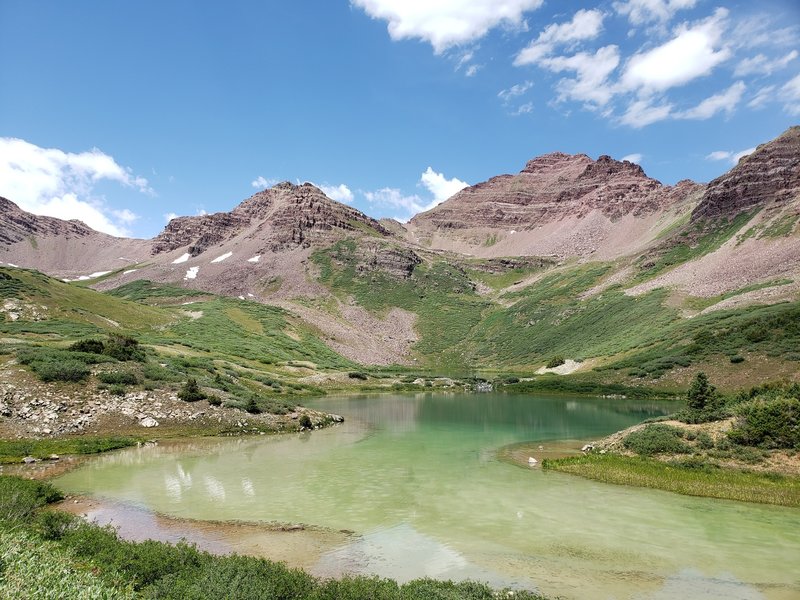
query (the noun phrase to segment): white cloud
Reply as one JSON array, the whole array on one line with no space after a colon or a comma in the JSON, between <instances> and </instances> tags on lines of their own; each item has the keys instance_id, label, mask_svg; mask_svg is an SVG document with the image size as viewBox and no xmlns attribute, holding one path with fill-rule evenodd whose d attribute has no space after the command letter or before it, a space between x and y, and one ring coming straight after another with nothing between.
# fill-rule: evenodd
<instances>
[{"instance_id":1,"label":"white cloud","mask_svg":"<svg viewBox=\"0 0 800 600\"><path fill-rule=\"evenodd\" d=\"M738 104L746 88L744 82L738 81L731 86L726 90L720 93L707 98L691 109L677 113L674 117L682 119L705 120L710 118L719 112L725 112L730 115Z\"/></svg>"},{"instance_id":2,"label":"white cloud","mask_svg":"<svg viewBox=\"0 0 800 600\"><path fill-rule=\"evenodd\" d=\"M107 206L102 197L94 196L94 185L103 180L112 181L150 195L154 193L145 178L134 175L131 170L120 165L110 156L96 148L82 153L71 153L53 148L42 148L24 140L13 138L0 138L0 194L12 200L25 210L37 214L51 216L67 220L78 219L96 230L117 236L130 235L126 227L138 217L128 209L116 210Z\"/></svg>"},{"instance_id":3,"label":"white cloud","mask_svg":"<svg viewBox=\"0 0 800 600\"><path fill-rule=\"evenodd\" d=\"M758 75L770 75L774 72L783 69L791 62L797 58L799 54L797 50L793 50L781 57L771 60L767 58L764 54L758 54L751 58L747 58L740 61L733 74L738 77L757 74Z\"/></svg>"},{"instance_id":4,"label":"white cloud","mask_svg":"<svg viewBox=\"0 0 800 600\"><path fill-rule=\"evenodd\" d=\"M441 54L450 47L474 41L483 37L490 30L500 25L520 27L524 24L523 16L525 12L537 9L543 4L542 0L350 0L352 4L364 10L370 17L387 21L389 34L393 40L417 38L430 43L436 54Z\"/></svg>"},{"instance_id":5,"label":"white cloud","mask_svg":"<svg viewBox=\"0 0 800 600\"><path fill-rule=\"evenodd\" d=\"M795 116L800 115L800 74L799 74L790 80L780 88L779 95L780 99L784 102L784 110L789 114Z\"/></svg>"},{"instance_id":6,"label":"white cloud","mask_svg":"<svg viewBox=\"0 0 800 600\"><path fill-rule=\"evenodd\" d=\"M634 25L639 25L656 22L661 23L665 23L672 19L675 13L680 10L689 9L693 8L696 4L696 0L624 0L626 1L614 2L613 6L617 13L628 17L629 22Z\"/></svg>"},{"instance_id":7,"label":"white cloud","mask_svg":"<svg viewBox=\"0 0 800 600\"><path fill-rule=\"evenodd\" d=\"M456 178L448 179L441 173L437 173L429 166L421 176L420 183L433 194L434 198L433 203L430 208L447 199L459 191L469 186L469 184Z\"/></svg>"},{"instance_id":8,"label":"white cloud","mask_svg":"<svg viewBox=\"0 0 800 600\"><path fill-rule=\"evenodd\" d=\"M536 40L532 41L529 45L518 53L514 61L514 65L519 66L537 63L547 56L551 55L557 46L596 38L602 30L604 15L601 11L580 9L576 12L571 21L565 23L548 25L539 35Z\"/></svg>"},{"instance_id":9,"label":"white cloud","mask_svg":"<svg viewBox=\"0 0 800 600\"><path fill-rule=\"evenodd\" d=\"M524 83L514 85L509 88L501 90L497 95L505 105L514 99L523 95L533 86L533 83L529 81L525 81Z\"/></svg>"},{"instance_id":10,"label":"white cloud","mask_svg":"<svg viewBox=\"0 0 800 600\"><path fill-rule=\"evenodd\" d=\"M169 212L163 215L166 222L167 223L168 223L173 219L174 219L180 216L176 213L172 212Z\"/></svg>"},{"instance_id":11,"label":"white cloud","mask_svg":"<svg viewBox=\"0 0 800 600\"><path fill-rule=\"evenodd\" d=\"M594 54L581 52L569 57L557 57L542 59L542 66L554 72L569 71L575 71L577 78L562 78L556 85L560 101L568 99L591 103L598 106L603 106L611 100L615 93L614 86L609 83L608 78L618 65L620 60L618 47L614 45L599 48Z\"/></svg>"},{"instance_id":12,"label":"white cloud","mask_svg":"<svg viewBox=\"0 0 800 600\"><path fill-rule=\"evenodd\" d=\"M738 163L740 159L753 153L756 149L756 147L752 147L747 149L740 151L734 154L731 158L731 160L734 165Z\"/></svg>"},{"instance_id":13,"label":"white cloud","mask_svg":"<svg viewBox=\"0 0 800 600\"><path fill-rule=\"evenodd\" d=\"M477 74L477 72L481 69L483 65L471 64L465 71L465 76L470 77L472 77Z\"/></svg>"},{"instance_id":14,"label":"white cloud","mask_svg":"<svg viewBox=\"0 0 800 600\"><path fill-rule=\"evenodd\" d=\"M705 157L707 160L718 161L729 161L732 165L736 165L741 158L753 153L757 148L752 147L738 152L726 151L716 151L712 152Z\"/></svg>"},{"instance_id":15,"label":"white cloud","mask_svg":"<svg viewBox=\"0 0 800 600\"><path fill-rule=\"evenodd\" d=\"M469 184L456 178L447 179L443 173L435 172L431 166L420 176L419 185L423 186L434 197L429 200L424 199L417 194L404 195L400 189L387 187L371 192L364 192L364 195L371 204L402 210L406 215L395 217L398 221L404 222L414 215L431 209L464 188L469 186Z\"/></svg>"},{"instance_id":16,"label":"white cloud","mask_svg":"<svg viewBox=\"0 0 800 600\"><path fill-rule=\"evenodd\" d=\"M326 196L336 201L344 203L350 203L354 200L354 196L351 190L344 183L337 186L323 185L319 186Z\"/></svg>"},{"instance_id":17,"label":"white cloud","mask_svg":"<svg viewBox=\"0 0 800 600\"><path fill-rule=\"evenodd\" d=\"M730 159L733 153L729 151L713 151L705 157L707 160L718 161Z\"/></svg>"},{"instance_id":18,"label":"white cloud","mask_svg":"<svg viewBox=\"0 0 800 600\"><path fill-rule=\"evenodd\" d=\"M635 128L641 128L656 122L669 118L672 113L672 104L663 104L656 106L650 103L650 100L638 100L631 103L628 107L624 115L621 117L620 122Z\"/></svg>"},{"instance_id":19,"label":"white cloud","mask_svg":"<svg viewBox=\"0 0 800 600\"><path fill-rule=\"evenodd\" d=\"M258 176L256 179L251 182L251 187L261 190L271 187L280 182L276 179L267 179L262 176Z\"/></svg>"},{"instance_id":20,"label":"white cloud","mask_svg":"<svg viewBox=\"0 0 800 600\"><path fill-rule=\"evenodd\" d=\"M385 187L373 192L364 192L364 195L370 203L395 208L399 208L412 215L427 209L423 199L416 194L410 195L404 195L400 189Z\"/></svg>"},{"instance_id":21,"label":"white cloud","mask_svg":"<svg viewBox=\"0 0 800 600\"><path fill-rule=\"evenodd\" d=\"M621 80L623 88L648 93L667 90L672 87L681 86L697 78L710 74L716 66L730 58L733 52L727 47L722 45L727 22L728 9L718 8L712 16L691 26L684 24L677 28L675 36L667 42L651 50L634 55L628 62Z\"/></svg>"},{"instance_id":22,"label":"white cloud","mask_svg":"<svg viewBox=\"0 0 800 600\"><path fill-rule=\"evenodd\" d=\"M636 164L640 164L644 156L640 153L632 153L622 157L621 161L628 161Z\"/></svg>"},{"instance_id":23,"label":"white cloud","mask_svg":"<svg viewBox=\"0 0 800 600\"><path fill-rule=\"evenodd\" d=\"M524 114L528 114L533 112L534 106L533 102L528 102L519 106L516 110L512 112L512 116L519 116Z\"/></svg>"},{"instance_id":24,"label":"white cloud","mask_svg":"<svg viewBox=\"0 0 800 600\"><path fill-rule=\"evenodd\" d=\"M756 109L763 107L767 103L775 98L774 92L776 88L775 84L768 86L762 87L748 103L748 107Z\"/></svg>"}]
</instances>

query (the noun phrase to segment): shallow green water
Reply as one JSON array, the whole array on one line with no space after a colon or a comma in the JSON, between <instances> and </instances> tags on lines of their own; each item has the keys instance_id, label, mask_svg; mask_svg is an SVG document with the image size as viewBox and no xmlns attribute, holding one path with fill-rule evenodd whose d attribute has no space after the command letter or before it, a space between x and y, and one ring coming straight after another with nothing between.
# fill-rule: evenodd
<instances>
[{"instance_id":1,"label":"shallow green water","mask_svg":"<svg viewBox=\"0 0 800 600\"><path fill-rule=\"evenodd\" d=\"M673 408L660 403L499 395L424 395L330 399L318 402L315 407L345 415L347 422L332 429L293 436L203 440L181 446L132 449L95 459L55 482L63 489L131 503L167 515L198 519L290 522L358 532L351 541L322 555L314 571L328 576L348 571L375 573L404 580L424 576L459 579L476 578L498 584L524 586L567 598L800 598L800 510L690 498L657 491L606 485L556 473L521 468L496 460L496 449L519 441L590 440Z\"/></svg>"}]
</instances>

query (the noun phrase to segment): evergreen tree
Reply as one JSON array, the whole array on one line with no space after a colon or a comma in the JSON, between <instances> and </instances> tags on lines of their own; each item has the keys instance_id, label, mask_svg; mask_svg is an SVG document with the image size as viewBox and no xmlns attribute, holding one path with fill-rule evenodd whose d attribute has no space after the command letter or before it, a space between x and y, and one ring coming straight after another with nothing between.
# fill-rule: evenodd
<instances>
[{"instance_id":1,"label":"evergreen tree","mask_svg":"<svg viewBox=\"0 0 800 600\"><path fill-rule=\"evenodd\" d=\"M699 372L693 381L687 393L687 405L690 410L701 411L712 406L712 402L716 394L716 388L709 381L707 375L703 372Z\"/></svg>"}]
</instances>

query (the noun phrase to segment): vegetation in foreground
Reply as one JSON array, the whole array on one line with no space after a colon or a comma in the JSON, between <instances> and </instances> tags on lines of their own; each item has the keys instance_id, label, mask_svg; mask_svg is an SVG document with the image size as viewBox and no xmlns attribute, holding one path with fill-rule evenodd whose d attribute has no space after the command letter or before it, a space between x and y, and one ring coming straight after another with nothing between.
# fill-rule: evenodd
<instances>
[{"instance_id":1,"label":"vegetation in foreground","mask_svg":"<svg viewBox=\"0 0 800 600\"><path fill-rule=\"evenodd\" d=\"M56 591L58 599L118 599L139 598L189 600L258 600L262 599L357 600L369 599L382 600L487 600L509 596L508 590L496 591L481 583L440 581L421 579L401 585L392 580L375 577L350 576L337 580L322 580L272 561L239 555L215 556L184 543L173 545L154 541L132 542L121 540L112 528L93 525L66 513L47 509L46 505L62 497L50 484L0 475L0 552L3 576L0 580L0 598L48 598ZM512 597L527 600L546 600L541 595L525 591L515 591Z\"/></svg>"},{"instance_id":2,"label":"vegetation in foreground","mask_svg":"<svg viewBox=\"0 0 800 600\"><path fill-rule=\"evenodd\" d=\"M778 473L770 460L794 456L800 451L800 385L786 383L766 384L727 398L719 394L704 373L698 373L686 395L686 407L671 418L681 424L651 423L635 429L598 451L582 456L543 461L545 468L578 475L604 482L662 489L683 494L800 507L800 477Z\"/></svg>"}]
</instances>

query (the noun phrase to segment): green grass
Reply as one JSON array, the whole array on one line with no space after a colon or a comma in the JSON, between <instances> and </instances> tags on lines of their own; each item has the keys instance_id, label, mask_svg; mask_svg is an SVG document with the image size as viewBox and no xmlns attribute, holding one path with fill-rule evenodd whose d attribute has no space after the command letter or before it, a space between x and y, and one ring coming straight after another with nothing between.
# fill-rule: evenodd
<instances>
[{"instance_id":1,"label":"green grass","mask_svg":"<svg viewBox=\"0 0 800 600\"><path fill-rule=\"evenodd\" d=\"M170 299L179 299L209 296L206 292L199 291L166 284L158 284L148 280L138 280L125 284L107 292L106 294L119 298L135 301Z\"/></svg>"},{"instance_id":2,"label":"green grass","mask_svg":"<svg viewBox=\"0 0 800 600\"><path fill-rule=\"evenodd\" d=\"M95 437L84 436L58 439L0 440L0 463L17 463L27 456L31 456L40 459L47 459L51 454L64 455L81 455L96 454L135 445L138 440L128 437Z\"/></svg>"},{"instance_id":3,"label":"green grass","mask_svg":"<svg viewBox=\"0 0 800 600\"><path fill-rule=\"evenodd\" d=\"M144 336L143 341L152 343L165 344L176 342L196 350L212 353L219 358L245 359L266 364L275 364L293 361L309 361L323 368L333 368L346 369L355 365L333 351L316 337L307 326L282 309L253 302L247 302L224 298L217 298L208 301L192 303L192 311L200 311L204 314L199 319L184 319L161 331Z\"/></svg>"},{"instance_id":4,"label":"green grass","mask_svg":"<svg viewBox=\"0 0 800 600\"><path fill-rule=\"evenodd\" d=\"M609 265L595 263L552 273L528 288L503 297L517 302L508 308L496 307L485 314L483 319L473 331L466 343L477 363L491 367L521 367L532 364L544 365L554 355L579 360L625 352L647 344L662 329L680 320L676 310L663 306L668 292L660 289L638 297L627 296L620 290L612 289L585 299L580 299L580 294L595 285L610 269Z\"/></svg>"},{"instance_id":5,"label":"green grass","mask_svg":"<svg viewBox=\"0 0 800 600\"><path fill-rule=\"evenodd\" d=\"M93 569L81 561L77 560L53 542L45 542L34 534L20 530L8 531L0 528L0 555L2 562L2 576L0 576L0 597L4 598L53 600L60 599L103 600L132 600L136 597L132 591L124 586L115 586L104 581L93 573Z\"/></svg>"},{"instance_id":6,"label":"green grass","mask_svg":"<svg viewBox=\"0 0 800 600\"><path fill-rule=\"evenodd\" d=\"M92 335L105 330L141 331L165 325L173 319L171 314L142 304L117 298L88 289L65 283L32 270L20 269L8 269L0 266L0 275L9 275L19 282L13 297L41 308L46 315L46 320L30 322L0 322L0 331L10 333L54 334L63 337L72 338Z\"/></svg>"},{"instance_id":7,"label":"green grass","mask_svg":"<svg viewBox=\"0 0 800 600\"><path fill-rule=\"evenodd\" d=\"M639 457L627 457L609 454L592 454L588 455L543 461L543 468L579 476L607 483L653 488L688 495L796 507L800 506L800 478L710 467L706 465L697 467L667 463L652 459Z\"/></svg>"}]
</instances>

